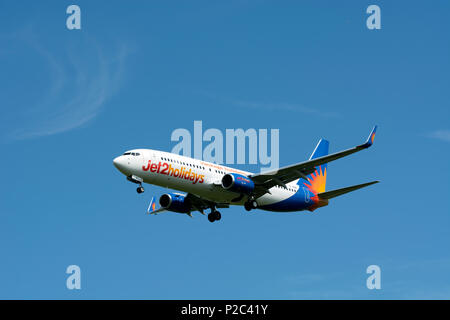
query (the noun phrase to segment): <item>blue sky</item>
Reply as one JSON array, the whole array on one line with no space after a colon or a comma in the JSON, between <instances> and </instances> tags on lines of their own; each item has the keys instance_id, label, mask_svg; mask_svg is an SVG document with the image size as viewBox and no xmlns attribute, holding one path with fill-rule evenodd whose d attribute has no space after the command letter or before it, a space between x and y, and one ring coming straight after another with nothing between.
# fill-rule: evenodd
<instances>
[{"instance_id":1,"label":"blue sky","mask_svg":"<svg viewBox=\"0 0 450 320\"><path fill-rule=\"evenodd\" d=\"M370 1L303 1L230 1L162 2L76 1L81 8L82 29L69 31L66 27L68 1L48 2L1 1L0 8L0 109L0 132L2 179L0 186L0 298L113 299L343 299L450 298L450 242L449 169L450 125L449 121L450 43L448 36L448 2ZM260 211L248 213L241 208L222 209L222 221L212 224L199 214L191 218L173 213L150 217L144 214L150 197L166 191L149 185L141 196L112 165L112 159L125 150L140 147L170 151L174 145L169 136L175 128L192 129L194 120L203 120L203 128L270 128L280 129L280 165L306 160L320 137L328 138L332 152L364 142L373 124L379 124L375 145L369 150L329 164L327 190L377 179L382 183L333 200L329 206L310 213L279 214ZM366 27L366 7L372 3L381 6L382 30L369 31ZM374 263L382 267L381 291L366 289L366 267ZM72 264L81 266L82 290L67 290L65 269ZM243 169L257 170L256 166L239 166Z\"/></svg>"}]
</instances>

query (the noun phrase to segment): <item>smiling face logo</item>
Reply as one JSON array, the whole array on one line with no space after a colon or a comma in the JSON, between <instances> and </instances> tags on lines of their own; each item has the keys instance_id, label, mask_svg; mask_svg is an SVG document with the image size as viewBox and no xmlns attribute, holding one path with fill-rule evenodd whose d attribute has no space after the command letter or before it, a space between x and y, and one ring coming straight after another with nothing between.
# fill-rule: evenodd
<instances>
[{"instance_id":1,"label":"smiling face logo","mask_svg":"<svg viewBox=\"0 0 450 320\"><path fill-rule=\"evenodd\" d=\"M326 182L326 168L325 166L319 166L312 174L307 177L307 182L304 182L304 186L308 188L309 190L315 194L325 192Z\"/></svg>"}]
</instances>

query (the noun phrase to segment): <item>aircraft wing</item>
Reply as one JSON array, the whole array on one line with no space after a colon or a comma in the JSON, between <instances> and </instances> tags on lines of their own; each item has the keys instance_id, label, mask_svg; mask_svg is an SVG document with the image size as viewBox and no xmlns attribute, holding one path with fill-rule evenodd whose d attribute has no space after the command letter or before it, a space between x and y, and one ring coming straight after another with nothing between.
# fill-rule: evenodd
<instances>
[{"instance_id":1,"label":"aircraft wing","mask_svg":"<svg viewBox=\"0 0 450 320\"><path fill-rule=\"evenodd\" d=\"M256 192L257 196L260 196L267 192L271 188L276 185L284 186L288 183L297 179L302 178L306 179L306 176L314 172L315 171L315 167L338 159L360 151L369 148L373 143L377 127L376 125L372 130L366 142L353 148L309 160L275 170L252 175L250 177L256 186Z\"/></svg>"},{"instance_id":2,"label":"aircraft wing","mask_svg":"<svg viewBox=\"0 0 450 320\"><path fill-rule=\"evenodd\" d=\"M192 209L198 211L203 214L204 214L203 210L209 208L214 207L212 206L219 208L228 208L230 204L224 203L217 203L200 197L189 192L186 196L191 202Z\"/></svg>"},{"instance_id":3,"label":"aircraft wing","mask_svg":"<svg viewBox=\"0 0 450 320\"><path fill-rule=\"evenodd\" d=\"M213 207L222 208L228 208L230 204L224 203L217 203L200 197L191 193L189 193L184 196L190 200L191 206L191 211L198 211L203 214L205 209ZM161 207L157 209L156 206L155 197L152 197L147 212L149 214L157 214L164 211L169 211ZM190 213L188 215L192 216Z\"/></svg>"}]
</instances>

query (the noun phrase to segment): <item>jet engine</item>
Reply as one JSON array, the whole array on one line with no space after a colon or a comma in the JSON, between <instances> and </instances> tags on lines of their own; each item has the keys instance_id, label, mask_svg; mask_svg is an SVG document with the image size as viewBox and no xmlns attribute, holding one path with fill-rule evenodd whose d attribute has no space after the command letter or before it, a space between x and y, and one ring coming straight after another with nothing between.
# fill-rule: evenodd
<instances>
[{"instance_id":1,"label":"jet engine","mask_svg":"<svg viewBox=\"0 0 450 320\"><path fill-rule=\"evenodd\" d=\"M191 210L191 204L189 200L183 195L175 193L168 193L162 195L159 200L159 203L161 207L169 211L171 211L181 213L189 213Z\"/></svg>"},{"instance_id":2,"label":"jet engine","mask_svg":"<svg viewBox=\"0 0 450 320\"><path fill-rule=\"evenodd\" d=\"M245 194L251 194L253 191L255 187L254 183L251 179L246 176L240 174L232 173L228 173L223 176L222 181L222 187L226 190L227 190L238 193Z\"/></svg>"}]
</instances>

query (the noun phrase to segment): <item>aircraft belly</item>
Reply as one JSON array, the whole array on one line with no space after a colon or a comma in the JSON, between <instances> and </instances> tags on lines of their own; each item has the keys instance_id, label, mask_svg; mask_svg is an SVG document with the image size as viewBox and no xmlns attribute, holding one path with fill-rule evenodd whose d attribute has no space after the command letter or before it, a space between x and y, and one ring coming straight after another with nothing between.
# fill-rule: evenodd
<instances>
[{"instance_id":1,"label":"aircraft belly","mask_svg":"<svg viewBox=\"0 0 450 320\"><path fill-rule=\"evenodd\" d=\"M257 203L260 205L268 205L282 201L290 197L292 194L285 193L283 192L279 192L278 190L274 191L271 190L272 194L267 193L257 199Z\"/></svg>"},{"instance_id":2,"label":"aircraft belly","mask_svg":"<svg viewBox=\"0 0 450 320\"><path fill-rule=\"evenodd\" d=\"M163 175L154 173L146 173L142 176L141 172L141 176L144 180L144 182L184 192L191 193L204 199L212 202L221 203L227 203L231 205L242 205L247 199L247 197L243 197L239 201L233 202L232 201L239 197L239 194L225 190L220 187L206 181L202 183L192 183L192 181ZM293 194L284 190L271 189L272 194L265 194L257 199L258 207L263 210L274 211L298 211L307 208L309 204L305 202L304 194L300 192Z\"/></svg>"},{"instance_id":3,"label":"aircraft belly","mask_svg":"<svg viewBox=\"0 0 450 320\"><path fill-rule=\"evenodd\" d=\"M276 211L285 212L298 211L306 209L311 204L305 201L305 196L303 192L290 193L284 192L274 192L272 195L266 194L257 200L259 209L270 211Z\"/></svg>"}]
</instances>

